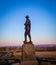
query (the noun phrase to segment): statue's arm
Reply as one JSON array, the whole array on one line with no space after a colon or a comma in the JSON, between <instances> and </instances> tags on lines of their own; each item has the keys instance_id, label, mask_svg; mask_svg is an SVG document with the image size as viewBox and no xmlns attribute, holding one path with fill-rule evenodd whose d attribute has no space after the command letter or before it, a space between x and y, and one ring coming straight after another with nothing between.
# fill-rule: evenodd
<instances>
[{"instance_id":1,"label":"statue's arm","mask_svg":"<svg viewBox=\"0 0 56 65\"><path fill-rule=\"evenodd\" d=\"M24 25L28 25L30 23L26 22L25 21Z\"/></svg>"},{"instance_id":2,"label":"statue's arm","mask_svg":"<svg viewBox=\"0 0 56 65\"><path fill-rule=\"evenodd\" d=\"M26 22L23 24L26 25Z\"/></svg>"}]
</instances>

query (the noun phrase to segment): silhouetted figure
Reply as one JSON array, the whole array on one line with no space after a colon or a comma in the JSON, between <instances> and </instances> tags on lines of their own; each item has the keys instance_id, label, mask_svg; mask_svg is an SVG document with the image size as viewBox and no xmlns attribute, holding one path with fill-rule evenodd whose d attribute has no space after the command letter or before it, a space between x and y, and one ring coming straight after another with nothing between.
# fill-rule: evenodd
<instances>
[{"instance_id":1,"label":"silhouetted figure","mask_svg":"<svg viewBox=\"0 0 56 65\"><path fill-rule=\"evenodd\" d=\"M25 42L27 42L27 34L29 38L30 43L31 41L31 37L30 33L31 27L31 23L29 19L29 16L24 17L26 18L26 21L24 25L25 25L25 35L24 33L25 38Z\"/></svg>"}]
</instances>

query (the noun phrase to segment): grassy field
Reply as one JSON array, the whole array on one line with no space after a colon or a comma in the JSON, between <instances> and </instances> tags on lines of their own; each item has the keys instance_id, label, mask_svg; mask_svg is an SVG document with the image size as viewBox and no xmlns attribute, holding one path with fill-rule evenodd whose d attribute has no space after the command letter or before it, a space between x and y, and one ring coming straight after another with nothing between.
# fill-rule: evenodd
<instances>
[{"instance_id":1,"label":"grassy field","mask_svg":"<svg viewBox=\"0 0 56 65\"><path fill-rule=\"evenodd\" d=\"M36 57L41 58L46 58L56 60L56 51L37 51L39 52L35 52ZM22 54L22 52L18 52L13 54L16 58L17 57L21 58Z\"/></svg>"},{"instance_id":2,"label":"grassy field","mask_svg":"<svg viewBox=\"0 0 56 65\"><path fill-rule=\"evenodd\" d=\"M56 51L39 51L34 53L37 55L35 56L40 58L43 57L41 58L45 57L43 58L55 59L56 61Z\"/></svg>"},{"instance_id":3,"label":"grassy field","mask_svg":"<svg viewBox=\"0 0 56 65\"><path fill-rule=\"evenodd\" d=\"M37 51L36 53L35 51L36 58L47 58L49 60L56 61L56 51ZM20 52L14 52L13 50L13 54L11 51L9 54L9 55L4 54L3 57L5 56L5 58L9 59L7 58L11 59L14 58L12 59L16 59L15 60L12 60L8 61L9 62L13 62L12 65L20 65L19 60L21 60L22 55L22 51ZM8 65L9 63L8 64L6 60L2 59L4 60L0 60L0 63L6 63L1 65ZM41 65L44 65L42 64L46 65L47 63L47 62L41 62ZM50 64L51 65L55 65L55 63L51 63L49 62L48 61L48 65L50 63ZM17 60L16 64L15 61L17 59L20 59L18 60ZM7 57L7 56L8 56L9 57ZM38 61L38 60L37 59L37 61Z\"/></svg>"}]
</instances>

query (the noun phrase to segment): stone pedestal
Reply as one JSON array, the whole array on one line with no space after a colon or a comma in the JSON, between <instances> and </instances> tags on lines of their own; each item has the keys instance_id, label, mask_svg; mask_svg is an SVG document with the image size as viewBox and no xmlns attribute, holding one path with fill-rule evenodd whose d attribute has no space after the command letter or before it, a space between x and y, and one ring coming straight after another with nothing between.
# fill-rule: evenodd
<instances>
[{"instance_id":1,"label":"stone pedestal","mask_svg":"<svg viewBox=\"0 0 56 65\"><path fill-rule=\"evenodd\" d=\"M21 65L39 65L37 61L21 61Z\"/></svg>"},{"instance_id":2,"label":"stone pedestal","mask_svg":"<svg viewBox=\"0 0 56 65\"><path fill-rule=\"evenodd\" d=\"M36 59L35 56L35 49L33 44L31 43L33 42L24 42L23 46L22 47L22 59L23 61L30 60L35 60Z\"/></svg>"},{"instance_id":3,"label":"stone pedestal","mask_svg":"<svg viewBox=\"0 0 56 65\"><path fill-rule=\"evenodd\" d=\"M24 42L24 44L22 46L22 58L21 65L38 65L38 64L36 60L35 53L35 48L32 42Z\"/></svg>"}]
</instances>

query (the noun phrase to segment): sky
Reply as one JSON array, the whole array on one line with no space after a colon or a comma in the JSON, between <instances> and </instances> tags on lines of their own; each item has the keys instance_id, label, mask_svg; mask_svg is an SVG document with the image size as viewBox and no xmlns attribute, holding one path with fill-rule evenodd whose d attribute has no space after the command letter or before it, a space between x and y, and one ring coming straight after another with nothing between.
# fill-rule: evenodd
<instances>
[{"instance_id":1,"label":"sky","mask_svg":"<svg viewBox=\"0 0 56 65\"><path fill-rule=\"evenodd\" d=\"M24 30L25 32L24 28L24 24L26 19L25 18L26 15L29 15L29 19L31 20L31 35L32 41L35 45L42 44L56 44L56 0L0 0L0 46L9 46L22 45L24 40Z\"/></svg>"}]
</instances>

